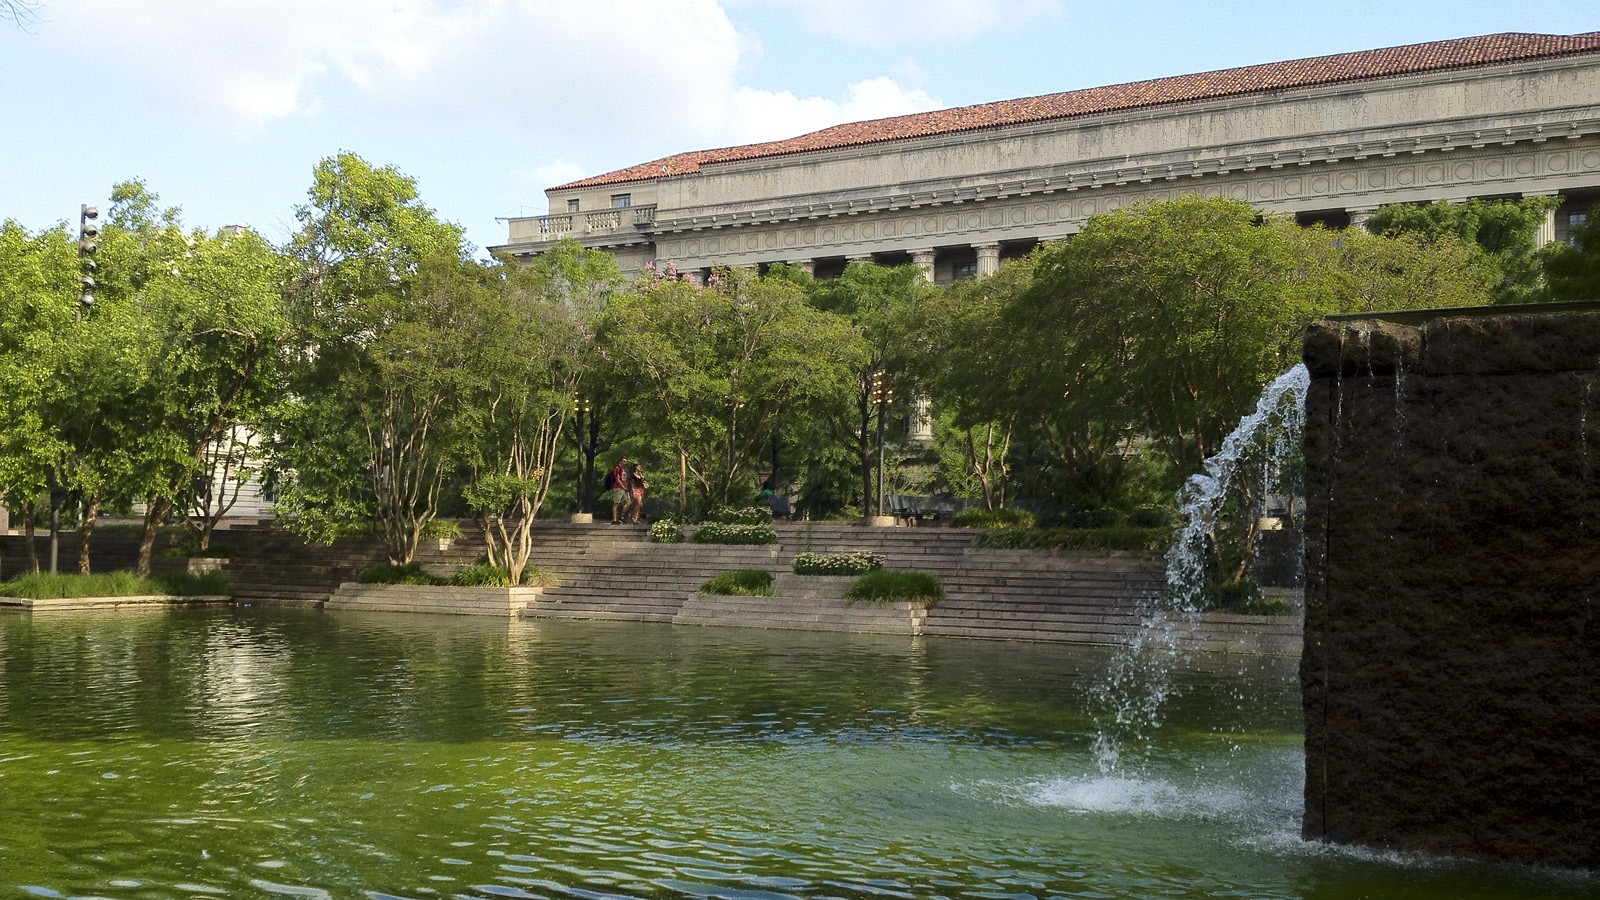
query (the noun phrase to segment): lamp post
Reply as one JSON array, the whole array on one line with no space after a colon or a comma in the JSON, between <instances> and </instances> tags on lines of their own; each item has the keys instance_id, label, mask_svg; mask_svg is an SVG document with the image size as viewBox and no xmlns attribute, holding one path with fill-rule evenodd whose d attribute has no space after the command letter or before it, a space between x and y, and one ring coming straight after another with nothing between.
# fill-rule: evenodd
<instances>
[{"instance_id":1,"label":"lamp post","mask_svg":"<svg viewBox=\"0 0 1600 900\"><path fill-rule=\"evenodd\" d=\"M886 411L893 399L893 389L886 384L886 372L880 369L873 373L872 394L877 406L877 435L878 469L876 514L880 517L884 516L885 493L885 429Z\"/></svg>"},{"instance_id":2,"label":"lamp post","mask_svg":"<svg viewBox=\"0 0 1600 900\"><path fill-rule=\"evenodd\" d=\"M97 286L95 275L98 269L96 255L99 248L100 229L97 222L99 215L98 208L80 203L80 230L78 250L81 268L79 305L75 315L75 321L81 321L84 316L93 309L95 302L94 292Z\"/></svg>"},{"instance_id":3,"label":"lamp post","mask_svg":"<svg viewBox=\"0 0 1600 900\"><path fill-rule=\"evenodd\" d=\"M590 398L583 396L580 391L574 391L572 396L575 415L574 432L579 447L578 468L579 500L578 513L592 512L592 457L589 458L587 468L583 447L583 435L585 422L592 410L592 402Z\"/></svg>"}]
</instances>

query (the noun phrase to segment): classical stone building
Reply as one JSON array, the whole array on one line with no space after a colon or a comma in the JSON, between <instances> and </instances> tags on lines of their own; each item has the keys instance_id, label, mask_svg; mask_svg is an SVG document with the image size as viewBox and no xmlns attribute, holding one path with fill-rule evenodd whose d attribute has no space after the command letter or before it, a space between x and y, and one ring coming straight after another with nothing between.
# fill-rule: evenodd
<instances>
[{"instance_id":1,"label":"classical stone building","mask_svg":"<svg viewBox=\"0 0 1600 900\"><path fill-rule=\"evenodd\" d=\"M1192 194L1238 198L1267 211L1336 227L1359 223L1383 203L1560 194L1566 201L1547 223L1545 240L1561 240L1600 197L1600 31L1574 35L1500 34L1244 67L841 125L781 141L683 153L548 189L550 215L510 219L507 244L492 249L527 258L565 237L614 252L627 272L652 262L696 274L716 265L757 266L783 261L805 265L821 278L838 273L851 258L918 264L938 283L992 272L1002 260L1077 231L1090 216L1142 200Z\"/></svg>"}]
</instances>

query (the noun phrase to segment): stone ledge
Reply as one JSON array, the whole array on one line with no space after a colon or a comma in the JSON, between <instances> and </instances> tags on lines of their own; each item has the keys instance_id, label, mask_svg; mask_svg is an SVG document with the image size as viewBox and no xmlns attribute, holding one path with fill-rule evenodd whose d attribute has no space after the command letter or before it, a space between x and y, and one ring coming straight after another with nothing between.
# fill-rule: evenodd
<instances>
[{"instance_id":1,"label":"stone ledge","mask_svg":"<svg viewBox=\"0 0 1600 900\"><path fill-rule=\"evenodd\" d=\"M13 597L0 597L0 608L8 608L34 611L53 610L77 610L110 609L122 607L144 607L157 608L220 604L227 603L230 598L224 595L179 596L159 595L134 595L132 596L34 599Z\"/></svg>"},{"instance_id":2,"label":"stone ledge","mask_svg":"<svg viewBox=\"0 0 1600 900\"><path fill-rule=\"evenodd\" d=\"M341 584L325 604L325 608L355 610L514 617L539 598L544 589L539 587L474 587L419 585L381 585L346 582Z\"/></svg>"}]
</instances>

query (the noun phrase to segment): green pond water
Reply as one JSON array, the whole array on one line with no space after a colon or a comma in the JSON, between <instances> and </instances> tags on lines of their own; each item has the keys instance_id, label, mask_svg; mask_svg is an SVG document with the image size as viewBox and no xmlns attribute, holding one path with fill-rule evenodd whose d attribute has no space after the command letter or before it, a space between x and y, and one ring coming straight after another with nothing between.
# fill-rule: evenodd
<instances>
[{"instance_id":1,"label":"green pond water","mask_svg":"<svg viewBox=\"0 0 1600 900\"><path fill-rule=\"evenodd\" d=\"M1302 739L1293 662L1207 657L1179 667L1162 724L1114 776L1098 771L1091 748L1102 705L1093 688L1109 661L1105 649L616 623L475 621L452 618L248 609L117 614L0 614L0 897L461 897L1472 898L1597 897L1600 876L1330 848L1298 841Z\"/></svg>"}]
</instances>

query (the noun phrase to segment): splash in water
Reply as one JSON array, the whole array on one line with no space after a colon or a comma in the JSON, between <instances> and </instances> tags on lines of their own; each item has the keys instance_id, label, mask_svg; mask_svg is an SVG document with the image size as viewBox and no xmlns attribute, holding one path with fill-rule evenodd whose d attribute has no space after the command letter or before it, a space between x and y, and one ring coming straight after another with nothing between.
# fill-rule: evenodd
<instances>
[{"instance_id":1,"label":"splash in water","mask_svg":"<svg viewBox=\"0 0 1600 900\"><path fill-rule=\"evenodd\" d=\"M1150 611L1134 635L1114 653L1105 673L1090 690L1097 712L1093 753L1102 776L1122 772L1130 749L1145 746L1161 722L1162 709L1173 691L1172 671L1186 656L1184 636L1192 632L1204 603L1208 556L1222 510L1242 467L1254 461L1264 466L1264 494L1286 492L1279 480L1299 446L1304 427L1304 399L1311 379L1305 365L1297 365L1276 378L1263 390L1256 407L1224 440L1219 451L1204 462L1204 472L1192 476L1177 496L1182 523L1167 553L1168 594L1165 603Z\"/></svg>"}]
</instances>

